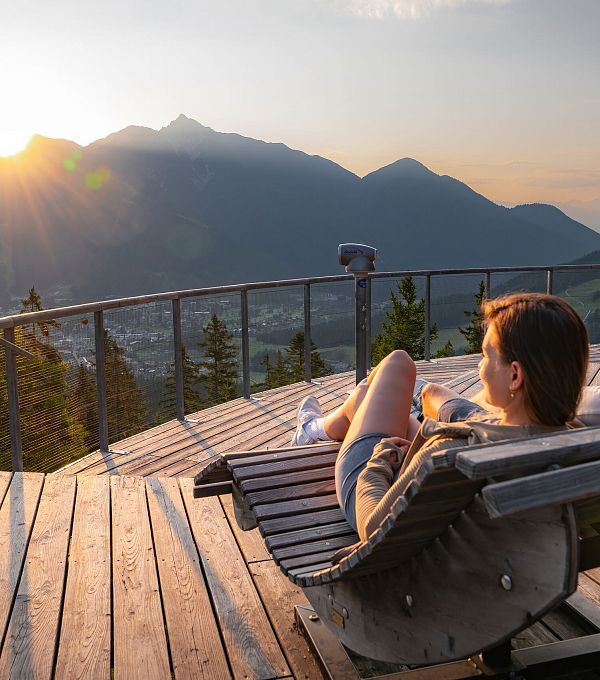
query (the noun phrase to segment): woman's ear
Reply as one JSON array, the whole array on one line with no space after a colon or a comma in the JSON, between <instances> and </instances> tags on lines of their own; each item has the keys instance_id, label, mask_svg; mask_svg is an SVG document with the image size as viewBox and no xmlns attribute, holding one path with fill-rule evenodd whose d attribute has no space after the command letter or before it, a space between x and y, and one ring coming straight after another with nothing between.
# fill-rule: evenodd
<instances>
[{"instance_id":1,"label":"woman's ear","mask_svg":"<svg viewBox=\"0 0 600 680\"><path fill-rule=\"evenodd\" d=\"M524 372L522 367L520 363L516 361L512 361L510 368L511 371L509 387L511 393L517 392L523 385L524 379Z\"/></svg>"}]
</instances>

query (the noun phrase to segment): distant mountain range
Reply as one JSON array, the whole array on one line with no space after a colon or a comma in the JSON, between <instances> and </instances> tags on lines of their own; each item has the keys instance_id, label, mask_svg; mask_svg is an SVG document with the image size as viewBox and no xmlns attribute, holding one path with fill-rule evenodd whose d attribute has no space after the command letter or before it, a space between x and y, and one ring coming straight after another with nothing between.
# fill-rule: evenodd
<instances>
[{"instance_id":1,"label":"distant mountain range","mask_svg":"<svg viewBox=\"0 0 600 680\"><path fill-rule=\"evenodd\" d=\"M506 208L495 204L453 177L437 175L416 160L405 158L361 178L327 159L234 134L218 133L182 115L160 131L131 126L84 147L68 141L35 136L26 151L10 159L0 159L0 302L24 293L32 284L42 291L68 284L76 301L111 295L120 296L226 283L338 273L337 244L346 241L366 242L379 248L378 270L563 263L600 248L600 235L551 206L535 204Z\"/></svg>"}]
</instances>

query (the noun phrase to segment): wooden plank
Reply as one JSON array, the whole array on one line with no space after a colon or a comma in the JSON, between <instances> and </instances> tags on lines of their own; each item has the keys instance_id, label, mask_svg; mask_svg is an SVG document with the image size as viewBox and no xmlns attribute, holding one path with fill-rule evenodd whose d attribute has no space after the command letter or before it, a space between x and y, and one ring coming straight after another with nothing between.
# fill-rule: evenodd
<instances>
[{"instance_id":1,"label":"wooden plank","mask_svg":"<svg viewBox=\"0 0 600 680\"><path fill-rule=\"evenodd\" d=\"M342 511L338 506L328 510L316 511L302 515L286 516L269 520L260 521L259 528L262 536L266 537L271 535L283 533L296 529L304 529L321 526L337 522L346 521Z\"/></svg>"},{"instance_id":2,"label":"wooden plank","mask_svg":"<svg viewBox=\"0 0 600 680\"><path fill-rule=\"evenodd\" d=\"M578 591L598 607L600 607L600 586L594 579L589 576L588 572L579 574Z\"/></svg>"},{"instance_id":3,"label":"wooden plank","mask_svg":"<svg viewBox=\"0 0 600 680\"><path fill-rule=\"evenodd\" d=\"M12 477L12 472L2 471L0 473L0 507L4 501L5 495L9 487Z\"/></svg>"},{"instance_id":4,"label":"wooden plank","mask_svg":"<svg viewBox=\"0 0 600 680\"><path fill-rule=\"evenodd\" d=\"M555 470L485 486L482 491L482 496L489 514L493 519L550 505L563 504L594 497L600 495L600 460L589 463L577 465L572 467Z\"/></svg>"},{"instance_id":5,"label":"wooden plank","mask_svg":"<svg viewBox=\"0 0 600 680\"><path fill-rule=\"evenodd\" d=\"M312 482L322 481L334 478L335 470L333 463L338 454L328 454L335 459L333 462L325 466L321 466L307 470L298 472L292 472L265 477L251 479L243 482L238 486L243 493L250 493Z\"/></svg>"},{"instance_id":6,"label":"wooden plank","mask_svg":"<svg viewBox=\"0 0 600 680\"><path fill-rule=\"evenodd\" d=\"M110 526L110 485L108 477L78 477L66 592L55 677L64 678L109 677L111 668L111 565Z\"/></svg>"},{"instance_id":7,"label":"wooden plank","mask_svg":"<svg viewBox=\"0 0 600 680\"><path fill-rule=\"evenodd\" d=\"M584 428L584 429L556 432L540 437L522 439L468 447L456 452L456 468L466 476L472 479L481 479L531 470L542 470L553 464L570 465L600 459L600 428Z\"/></svg>"},{"instance_id":8,"label":"wooden plank","mask_svg":"<svg viewBox=\"0 0 600 680\"><path fill-rule=\"evenodd\" d=\"M239 486L242 487L244 482L251 479L258 479L264 477L269 477L285 473L295 473L322 467L329 467L334 464L338 454L337 450L326 454L319 455L287 457L283 460L278 460L274 462L265 462L235 470L234 477Z\"/></svg>"},{"instance_id":9,"label":"wooden plank","mask_svg":"<svg viewBox=\"0 0 600 680\"><path fill-rule=\"evenodd\" d=\"M248 467L253 468L269 463L286 462L292 461L298 459L307 459L329 453L337 453L340 446L340 442L333 442L317 446L295 447L289 447L273 451L257 452L253 455L237 459L231 459L227 462L229 466L235 473L239 473L244 469Z\"/></svg>"},{"instance_id":10,"label":"wooden plank","mask_svg":"<svg viewBox=\"0 0 600 680\"><path fill-rule=\"evenodd\" d=\"M190 523L209 586L233 673L236 678L248 677L264 680L271 678L289 675L290 670L281 651L239 549L232 539L232 534L218 498L193 499L193 479L185 478L179 482Z\"/></svg>"},{"instance_id":11,"label":"wooden plank","mask_svg":"<svg viewBox=\"0 0 600 680\"><path fill-rule=\"evenodd\" d=\"M111 496L113 531L112 545L113 551L114 669L115 679L149 678L171 678L154 551L147 509L144 479L114 475L111 479Z\"/></svg>"},{"instance_id":12,"label":"wooden plank","mask_svg":"<svg viewBox=\"0 0 600 680\"><path fill-rule=\"evenodd\" d=\"M192 458L191 454L197 451L197 456L204 460L209 454L222 453L238 448L242 445L251 449L263 446L272 440L273 436L281 432L286 432L290 437L293 424L293 417L296 411L296 404L292 404L285 412L273 413L269 412L247 419L244 425L228 423L219 434L212 437L201 438L201 444L194 440L188 448L183 448L179 442L159 451L154 451L158 459L143 466L139 466L134 460L123 465L122 473L133 474L155 474L164 467L172 464L183 458ZM327 411L328 400L323 400L322 407ZM336 404L342 402L338 397Z\"/></svg>"},{"instance_id":13,"label":"wooden plank","mask_svg":"<svg viewBox=\"0 0 600 680\"><path fill-rule=\"evenodd\" d=\"M76 484L75 478L69 475L46 477L27 552L26 558L0 659L0 678L51 678L59 628L59 620L63 598L64 580ZM35 488L33 497L37 492L39 482L36 478L33 482ZM15 505L22 500L14 497Z\"/></svg>"},{"instance_id":14,"label":"wooden plank","mask_svg":"<svg viewBox=\"0 0 600 680\"><path fill-rule=\"evenodd\" d=\"M253 508L256 518L260 522L263 520L272 519L305 513L312 513L316 511L321 510L339 507L336 494L327 495L264 505L258 505Z\"/></svg>"},{"instance_id":15,"label":"wooden plank","mask_svg":"<svg viewBox=\"0 0 600 680\"><path fill-rule=\"evenodd\" d=\"M278 548L294 545L308 541L350 535L355 536L354 540L358 542L358 536L347 522L344 521L322 526L279 534L268 537L265 541L267 547L271 550Z\"/></svg>"},{"instance_id":16,"label":"wooden plank","mask_svg":"<svg viewBox=\"0 0 600 680\"><path fill-rule=\"evenodd\" d=\"M547 614L543 617L542 622L558 639L563 640L577 638L589 634L589 629L585 628L576 620L572 614L567 611L567 607L563 605L556 610Z\"/></svg>"},{"instance_id":17,"label":"wooden plank","mask_svg":"<svg viewBox=\"0 0 600 680\"><path fill-rule=\"evenodd\" d=\"M223 482L208 484L196 485L194 489L194 497L199 498L224 494L232 494L232 482L230 481Z\"/></svg>"},{"instance_id":18,"label":"wooden plank","mask_svg":"<svg viewBox=\"0 0 600 680\"><path fill-rule=\"evenodd\" d=\"M357 543L352 533L347 535L330 538L325 538L315 541L310 541L274 549L273 556L276 562L293 557L308 555L325 551L336 551L342 548Z\"/></svg>"},{"instance_id":19,"label":"wooden plank","mask_svg":"<svg viewBox=\"0 0 600 680\"><path fill-rule=\"evenodd\" d=\"M264 603L272 625L279 641L286 654L287 660L294 677L298 679L302 678L306 680L320 680L324 677L320 667L309 645L294 621L294 605L306 605L306 598L301 589L290 582L272 561L251 563L249 567L254 582Z\"/></svg>"},{"instance_id":20,"label":"wooden plank","mask_svg":"<svg viewBox=\"0 0 600 680\"><path fill-rule=\"evenodd\" d=\"M331 566L331 561L337 550L326 550L321 552L309 555L299 556L283 560L278 564L285 574L287 574L300 568L306 568L313 572L318 570L312 565L326 563L328 567ZM319 567L320 571L323 567Z\"/></svg>"},{"instance_id":21,"label":"wooden plank","mask_svg":"<svg viewBox=\"0 0 600 680\"><path fill-rule=\"evenodd\" d=\"M168 635L169 645L175 678L204 678L208 680L231 677L207 590L198 555L187 519L177 480L172 478L160 478L151 477L146 479L146 488Z\"/></svg>"},{"instance_id":22,"label":"wooden plank","mask_svg":"<svg viewBox=\"0 0 600 680\"><path fill-rule=\"evenodd\" d=\"M2 473L2 487L8 486L7 482L12 481L0 509L0 585L0 640L2 639L7 627L27 548L44 480L44 474L32 473Z\"/></svg>"},{"instance_id":23,"label":"wooden plank","mask_svg":"<svg viewBox=\"0 0 600 680\"><path fill-rule=\"evenodd\" d=\"M271 556L266 548L258 528L245 531L240 528L236 520L233 505L233 499L231 494L219 496L220 501L232 531L247 564L249 564L255 561L270 560Z\"/></svg>"},{"instance_id":24,"label":"wooden plank","mask_svg":"<svg viewBox=\"0 0 600 680\"><path fill-rule=\"evenodd\" d=\"M549 630L540 622L536 622L528 628L515 635L512 640L512 649L522 649L536 645L545 644L556 642L559 638Z\"/></svg>"},{"instance_id":25,"label":"wooden plank","mask_svg":"<svg viewBox=\"0 0 600 680\"><path fill-rule=\"evenodd\" d=\"M251 509L257 505L290 501L297 499L328 495L335 493L335 482L331 474L326 479L309 483L283 487L246 494L245 499Z\"/></svg>"}]
</instances>

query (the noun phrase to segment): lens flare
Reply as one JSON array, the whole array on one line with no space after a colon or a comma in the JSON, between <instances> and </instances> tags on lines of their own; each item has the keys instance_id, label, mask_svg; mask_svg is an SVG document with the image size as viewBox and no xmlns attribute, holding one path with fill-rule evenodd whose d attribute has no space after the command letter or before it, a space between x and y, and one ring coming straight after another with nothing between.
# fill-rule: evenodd
<instances>
[{"instance_id":1,"label":"lens flare","mask_svg":"<svg viewBox=\"0 0 600 680\"><path fill-rule=\"evenodd\" d=\"M85 185L90 189L95 191L101 188L110 178L110 172L107 168L101 167L94 171L86 173L85 178Z\"/></svg>"},{"instance_id":2,"label":"lens flare","mask_svg":"<svg viewBox=\"0 0 600 680\"><path fill-rule=\"evenodd\" d=\"M82 155L81 150L77 149L72 152L68 158L63 161L63 168L69 172L72 172L76 170L78 161L82 159Z\"/></svg>"}]
</instances>

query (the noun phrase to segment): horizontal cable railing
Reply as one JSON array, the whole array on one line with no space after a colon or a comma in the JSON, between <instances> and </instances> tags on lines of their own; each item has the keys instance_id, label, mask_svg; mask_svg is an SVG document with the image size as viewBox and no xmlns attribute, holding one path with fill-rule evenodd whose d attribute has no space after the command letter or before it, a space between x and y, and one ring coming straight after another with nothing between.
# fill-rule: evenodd
<instances>
[{"instance_id":1,"label":"horizontal cable railing","mask_svg":"<svg viewBox=\"0 0 600 680\"><path fill-rule=\"evenodd\" d=\"M318 305L321 312L335 295L321 292L326 286L353 281L353 290L344 293L345 299L354 298L354 357L357 382L365 376L370 364L373 282L410 277L424 281L424 359L431 360L432 320L432 281L443 277L476 276L483 280L486 298L492 293L492 277L536 273L544 276L546 292L551 293L557 276L600 269L600 264L533 266L366 272L200 288L108 300L0 317L1 341L4 347L3 383L0 387L0 467L7 468L9 460L14 471L24 470L23 453L29 454L35 439L36 454L25 467L49 471L94 448L109 451L109 441L118 441L157 421L151 419L174 417L183 421L191 405L186 403L186 355L197 351L199 321L216 308L228 314L229 322L237 326L234 333L240 349L242 397L251 399L253 365L250 350L251 320L249 296L279 289L297 289L293 296L302 307L302 314L297 316L298 330L304 333L304 381L311 382L314 321L310 309ZM134 418L124 418L120 412L135 398L139 397L135 376L142 379L152 397ZM53 454L44 456L43 436L46 431L35 424L45 417L57 421L47 428L47 447ZM58 331L45 325L65 323L61 338L53 344L52 335ZM197 304L216 296L222 299L198 310ZM135 308L147 310L146 318L139 314L131 328ZM172 388L172 404L163 396L169 384ZM238 297L238 311L234 312L233 297ZM66 458L61 458L60 447L66 451ZM69 385L69 394L64 393L64 383ZM49 394L32 394L45 389Z\"/></svg>"}]
</instances>

